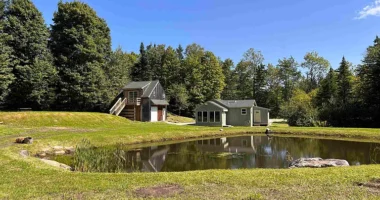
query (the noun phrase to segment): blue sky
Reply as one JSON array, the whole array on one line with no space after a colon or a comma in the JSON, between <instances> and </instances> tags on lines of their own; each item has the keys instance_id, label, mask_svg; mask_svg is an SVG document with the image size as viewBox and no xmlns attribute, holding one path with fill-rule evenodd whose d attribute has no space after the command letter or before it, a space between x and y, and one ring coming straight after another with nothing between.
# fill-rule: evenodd
<instances>
[{"instance_id":1,"label":"blue sky","mask_svg":"<svg viewBox=\"0 0 380 200\"><path fill-rule=\"evenodd\" d=\"M250 48L261 51L265 58L265 62L276 64L279 58L294 56L298 62L302 62L305 53L314 50L330 61L331 65L336 68L344 55L347 60L355 64L359 64L368 46L373 44L374 37L380 33L380 0L321 0L315 1L291 0L181 0L83 0L97 11L98 15L106 20L111 30L113 48L120 46L126 51L138 51L140 42L148 43L167 44L175 47L179 44L185 46L194 42L213 52L223 59L230 58L234 60L235 64L241 59L244 52ZM53 15L57 8L58 0L33 0L35 4L43 14L47 24L51 24Z\"/></svg>"}]
</instances>

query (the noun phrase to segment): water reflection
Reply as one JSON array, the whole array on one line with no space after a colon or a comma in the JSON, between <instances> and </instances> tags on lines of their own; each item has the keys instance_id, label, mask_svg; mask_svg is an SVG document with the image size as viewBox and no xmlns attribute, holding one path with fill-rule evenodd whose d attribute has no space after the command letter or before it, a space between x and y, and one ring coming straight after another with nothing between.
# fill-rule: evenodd
<instances>
[{"instance_id":1,"label":"water reflection","mask_svg":"<svg viewBox=\"0 0 380 200\"><path fill-rule=\"evenodd\" d=\"M108 159L116 159L124 158L126 164L115 168L117 171L129 172L133 171L152 172L164 172L197 170L216 169L266 168L287 168L292 160L302 157L315 157L345 159L352 165L369 164L380 163L380 144L343 141L302 138L269 137L265 136L242 136L240 137L226 137L164 145L147 147L123 151L117 150L118 153L112 152L112 148L107 147L108 151L103 151L112 156L102 156ZM88 166L93 166L96 164L90 163L84 163ZM81 162L92 162L83 158ZM107 163L104 160L97 163ZM74 162L74 166L79 164ZM106 170L111 172L116 170Z\"/></svg>"}]
</instances>

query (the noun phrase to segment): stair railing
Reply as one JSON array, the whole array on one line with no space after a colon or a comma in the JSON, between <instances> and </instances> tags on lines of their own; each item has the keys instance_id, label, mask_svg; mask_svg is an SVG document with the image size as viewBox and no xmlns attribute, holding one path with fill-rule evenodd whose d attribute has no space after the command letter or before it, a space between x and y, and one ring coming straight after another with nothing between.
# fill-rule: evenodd
<instances>
[{"instance_id":1,"label":"stair railing","mask_svg":"<svg viewBox=\"0 0 380 200\"><path fill-rule=\"evenodd\" d=\"M113 105L109 112L111 113L109 114L114 114L114 115L118 116L125 107L126 103L126 98L119 98L117 102Z\"/></svg>"},{"instance_id":2,"label":"stair railing","mask_svg":"<svg viewBox=\"0 0 380 200\"><path fill-rule=\"evenodd\" d=\"M118 115L122 112L126 105L126 100L128 99L124 98L119 105L119 106L116 107L115 114L116 116L120 116Z\"/></svg>"},{"instance_id":3,"label":"stair railing","mask_svg":"<svg viewBox=\"0 0 380 200\"><path fill-rule=\"evenodd\" d=\"M110 114L114 114L115 112L116 107L118 107L122 100L122 98L119 98L116 102L112 107L110 110Z\"/></svg>"}]
</instances>

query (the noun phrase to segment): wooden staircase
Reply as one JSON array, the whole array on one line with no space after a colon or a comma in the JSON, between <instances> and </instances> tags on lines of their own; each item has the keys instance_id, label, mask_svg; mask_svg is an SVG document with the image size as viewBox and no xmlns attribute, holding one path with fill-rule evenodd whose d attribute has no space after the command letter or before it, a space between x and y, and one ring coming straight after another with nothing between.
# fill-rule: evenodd
<instances>
[{"instance_id":1,"label":"wooden staircase","mask_svg":"<svg viewBox=\"0 0 380 200\"><path fill-rule=\"evenodd\" d=\"M120 114L124 109L126 105L126 100L128 99L124 98L119 98L117 101L110 110L110 114L114 115L119 116Z\"/></svg>"},{"instance_id":2,"label":"wooden staircase","mask_svg":"<svg viewBox=\"0 0 380 200\"><path fill-rule=\"evenodd\" d=\"M134 108L125 108L120 112L120 116L124 117L130 120L135 120L135 112Z\"/></svg>"}]
</instances>

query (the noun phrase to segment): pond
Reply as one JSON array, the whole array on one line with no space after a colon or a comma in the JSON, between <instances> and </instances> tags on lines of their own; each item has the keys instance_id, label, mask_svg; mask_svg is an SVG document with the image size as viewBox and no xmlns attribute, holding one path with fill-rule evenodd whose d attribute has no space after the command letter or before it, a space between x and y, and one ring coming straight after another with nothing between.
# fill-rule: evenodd
<instances>
[{"instance_id":1,"label":"pond","mask_svg":"<svg viewBox=\"0 0 380 200\"><path fill-rule=\"evenodd\" d=\"M331 158L347 160L351 165L374 164L380 163L380 144L373 143L322 139L287 137L248 136L241 136L237 137L223 137L193 141L180 142L169 144L161 144L138 146L140 147L120 144L114 146L96 147L92 146L87 140L83 142L77 147L76 152L73 156L57 156L52 159L72 166L77 171L92 172L174 172L196 170L219 169L273 168L288 168L291 161L302 157L306 158L311 157L320 157L324 159Z\"/></svg>"}]
</instances>

